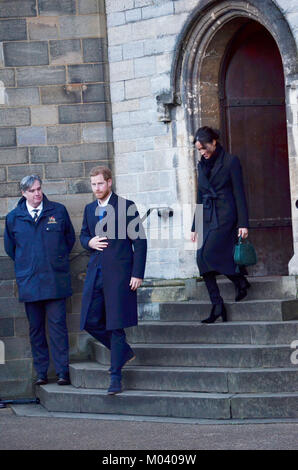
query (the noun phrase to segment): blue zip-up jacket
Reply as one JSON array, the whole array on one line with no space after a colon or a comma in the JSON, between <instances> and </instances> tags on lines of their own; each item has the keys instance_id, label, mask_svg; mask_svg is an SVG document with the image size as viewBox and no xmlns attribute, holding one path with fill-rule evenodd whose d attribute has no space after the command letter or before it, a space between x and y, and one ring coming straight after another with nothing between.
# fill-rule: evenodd
<instances>
[{"instance_id":1,"label":"blue zip-up jacket","mask_svg":"<svg viewBox=\"0 0 298 470\"><path fill-rule=\"evenodd\" d=\"M69 256L75 242L75 233L67 211L62 204L50 201L43 194L43 209L36 223L27 210L25 197L20 199L16 208L7 215L4 236L5 251L14 261L16 278L19 294L19 301L24 302L31 302L50 299L64 298L72 295Z\"/></svg>"}]
</instances>

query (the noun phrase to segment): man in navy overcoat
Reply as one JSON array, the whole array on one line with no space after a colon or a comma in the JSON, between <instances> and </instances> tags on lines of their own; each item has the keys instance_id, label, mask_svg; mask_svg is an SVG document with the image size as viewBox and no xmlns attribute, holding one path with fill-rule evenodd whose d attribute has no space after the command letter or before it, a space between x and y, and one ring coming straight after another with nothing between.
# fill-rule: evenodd
<instances>
[{"instance_id":1,"label":"man in navy overcoat","mask_svg":"<svg viewBox=\"0 0 298 470\"><path fill-rule=\"evenodd\" d=\"M137 289L141 284L144 277L147 247L146 237L135 204L131 201L119 197L112 190L112 174L108 167L95 167L90 171L91 187L96 199L85 207L84 216L80 238L82 246L91 253L85 281L82 300L81 321L80 327L88 332L111 351L111 366L110 370L111 380L108 394L121 393L121 370L124 364L135 358L133 350L126 341L125 328L137 325L138 320L137 309Z\"/></svg>"},{"instance_id":2,"label":"man in navy overcoat","mask_svg":"<svg viewBox=\"0 0 298 470\"><path fill-rule=\"evenodd\" d=\"M50 345L59 385L69 385L69 355L68 334L66 324L66 298L72 295L69 262L69 256L75 241L75 233L67 211L62 204L50 201L42 192L41 186L42 182L38 175L31 175L23 178L21 182L22 197L19 201L17 207L7 215L4 238L5 250L14 262L20 302L24 302L30 328L30 339L34 364L37 374L36 386L47 383L47 373L49 365L49 352L46 338L45 321L46 315L48 319Z\"/></svg>"}]
</instances>

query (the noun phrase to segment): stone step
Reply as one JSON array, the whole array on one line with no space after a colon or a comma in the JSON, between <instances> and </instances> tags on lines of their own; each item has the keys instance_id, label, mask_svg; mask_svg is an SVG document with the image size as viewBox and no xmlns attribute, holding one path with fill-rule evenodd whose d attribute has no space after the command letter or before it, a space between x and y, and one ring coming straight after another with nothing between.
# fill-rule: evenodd
<instances>
[{"instance_id":1,"label":"stone step","mask_svg":"<svg viewBox=\"0 0 298 470\"><path fill-rule=\"evenodd\" d=\"M288 300L276 299L270 300L258 300L248 301L244 300L240 302L225 302L227 313L228 321L251 321L255 322L262 321L283 321L298 320L298 299ZM206 301L185 301L183 302L168 302L158 304L158 308L152 309L151 312L141 308L148 304L142 304L139 308L143 320L158 319L165 321L200 321L210 315L211 307L210 302Z\"/></svg>"},{"instance_id":2,"label":"stone step","mask_svg":"<svg viewBox=\"0 0 298 470\"><path fill-rule=\"evenodd\" d=\"M169 285L153 286L143 287L139 288L137 293L138 295L138 302L141 303L162 302L167 301L178 301L187 300L184 283L180 285L167 286Z\"/></svg>"},{"instance_id":3,"label":"stone step","mask_svg":"<svg viewBox=\"0 0 298 470\"><path fill-rule=\"evenodd\" d=\"M142 390L200 392L235 393L294 392L298 391L298 375L297 370L288 368L262 369L240 369L193 367L171 367L127 366L122 370L123 388L131 390ZM109 366L104 366L94 362L70 364L70 375L72 385L77 388L107 389L109 385Z\"/></svg>"},{"instance_id":4,"label":"stone step","mask_svg":"<svg viewBox=\"0 0 298 470\"><path fill-rule=\"evenodd\" d=\"M273 394L238 394L240 395L213 393L154 391L142 390L138 391L128 390L116 396L107 396L106 390L80 389L70 386L60 387L56 384L49 384L37 388L37 394L42 404L48 411L57 412L70 412L133 415L173 417L179 418L226 419L240 418L238 419L261 418L298 418L298 392Z\"/></svg>"},{"instance_id":5,"label":"stone step","mask_svg":"<svg viewBox=\"0 0 298 470\"><path fill-rule=\"evenodd\" d=\"M267 345L233 344L199 344L131 344L136 354L134 365L150 366L179 367L204 367L261 368L281 367L292 368L298 367L291 360L293 352L289 344L275 345ZM94 359L101 364L109 365L110 361L110 353L106 348L96 341L92 341Z\"/></svg>"},{"instance_id":6,"label":"stone step","mask_svg":"<svg viewBox=\"0 0 298 470\"><path fill-rule=\"evenodd\" d=\"M145 343L149 344L156 343L177 343L184 344L188 343L231 344L262 344L266 345L285 344L289 344L298 338L298 321L280 322L219 322L212 324L204 324L197 322L167 322L158 321L154 322L142 322L138 326L127 329L127 337L129 342L136 343Z\"/></svg>"},{"instance_id":7,"label":"stone step","mask_svg":"<svg viewBox=\"0 0 298 470\"><path fill-rule=\"evenodd\" d=\"M251 286L248 290L247 300L255 300L297 298L297 289L295 276L269 276L267 277L248 277ZM232 282L225 278L219 277L218 282L219 288L224 301L233 300L235 299L235 289ZM204 282L198 281L192 291L193 299L204 300L209 300L209 296Z\"/></svg>"}]
</instances>

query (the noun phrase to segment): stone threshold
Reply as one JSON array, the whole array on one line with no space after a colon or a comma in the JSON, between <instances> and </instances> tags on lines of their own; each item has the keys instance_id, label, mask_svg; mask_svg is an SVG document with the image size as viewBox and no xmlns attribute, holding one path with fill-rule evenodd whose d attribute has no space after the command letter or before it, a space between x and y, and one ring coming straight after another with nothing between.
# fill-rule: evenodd
<instances>
[{"instance_id":1,"label":"stone threshold","mask_svg":"<svg viewBox=\"0 0 298 470\"><path fill-rule=\"evenodd\" d=\"M10 407L16 416L23 417L52 418L88 419L91 419L107 421L119 421L142 422L171 423L175 424L212 425L232 425L265 424L298 423L298 419L292 418L260 419L235 419L225 420L203 419L181 418L172 418L153 416L123 415L111 414L74 413L64 412L48 412L42 405L32 404L27 405L16 405Z\"/></svg>"}]
</instances>

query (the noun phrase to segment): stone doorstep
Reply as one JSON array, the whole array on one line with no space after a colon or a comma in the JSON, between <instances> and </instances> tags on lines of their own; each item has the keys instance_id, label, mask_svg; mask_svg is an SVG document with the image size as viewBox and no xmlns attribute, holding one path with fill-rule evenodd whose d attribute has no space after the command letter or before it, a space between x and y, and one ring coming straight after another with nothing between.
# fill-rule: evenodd
<instances>
[{"instance_id":1,"label":"stone doorstep","mask_svg":"<svg viewBox=\"0 0 298 470\"><path fill-rule=\"evenodd\" d=\"M266 322L218 322L211 325L185 321L175 322L164 322L160 321L150 322L141 322L138 327L128 328L127 333L128 341L135 344L142 343L150 344L155 343L188 344L186 343L231 344L262 344L267 345L284 344L288 343L290 348L290 343L298 338L298 321Z\"/></svg>"},{"instance_id":2,"label":"stone doorstep","mask_svg":"<svg viewBox=\"0 0 298 470\"><path fill-rule=\"evenodd\" d=\"M166 390L171 391L233 393L250 393L293 392L298 391L298 369L284 368L278 368L262 369L258 368L244 369L236 369L220 367L161 367L139 366L129 366L123 369L123 388L131 390ZM95 362L70 364L70 373L72 385L76 388L108 389L109 381L108 366L101 365Z\"/></svg>"},{"instance_id":3,"label":"stone doorstep","mask_svg":"<svg viewBox=\"0 0 298 470\"><path fill-rule=\"evenodd\" d=\"M125 391L118 395L111 397L106 394L106 390L82 389L76 389L72 386L63 387L63 391L57 384L49 384L38 388L37 393L42 405L49 411L62 412L99 413L171 417L182 418L226 419L289 418L298 418L298 392L287 393L237 394L239 395L230 394L210 393L146 391Z\"/></svg>"},{"instance_id":4,"label":"stone doorstep","mask_svg":"<svg viewBox=\"0 0 298 470\"><path fill-rule=\"evenodd\" d=\"M23 405L11 406L12 411L18 416L25 417L36 417L55 418L90 419L109 421L118 421L151 422L163 423L184 424L215 425L223 424L235 425L244 424L267 424L298 423L298 419L293 418L257 419L239 419L219 420L205 419L183 418L176 418L153 416L130 415L116 414L84 413L77 413L53 412L47 411L42 405L29 404L31 405Z\"/></svg>"},{"instance_id":5,"label":"stone doorstep","mask_svg":"<svg viewBox=\"0 0 298 470\"><path fill-rule=\"evenodd\" d=\"M162 366L169 367L173 366L184 367L219 367L246 368L291 367L291 353L293 352L288 344L278 345L273 345L222 344L140 344L131 345L137 355L133 365L152 366ZM93 342L92 345L94 357L97 362L107 365L110 361L109 352L97 342Z\"/></svg>"},{"instance_id":6,"label":"stone doorstep","mask_svg":"<svg viewBox=\"0 0 298 470\"><path fill-rule=\"evenodd\" d=\"M295 276L269 276L267 277L248 277L251 286L248 290L247 300L254 300L258 299L262 300L269 299L293 299L297 298L297 289ZM234 286L232 282L224 278L218 277L218 283L221 294L225 300L234 300L235 294ZM195 288L194 287L189 291L192 295L194 299L205 300L209 300L209 296L204 282L197 282Z\"/></svg>"},{"instance_id":7,"label":"stone doorstep","mask_svg":"<svg viewBox=\"0 0 298 470\"><path fill-rule=\"evenodd\" d=\"M202 278L192 278L188 279L174 279L170 280L154 279L145 279L143 285L138 291L138 299L139 303L163 302L191 300L209 301L209 296ZM296 280L295 276L268 276L266 277L247 277L251 285L246 300L248 300L297 299L297 294ZM218 276L218 282L221 293L225 301L234 301L235 295L235 289L232 282L222 276Z\"/></svg>"},{"instance_id":8,"label":"stone doorstep","mask_svg":"<svg viewBox=\"0 0 298 470\"><path fill-rule=\"evenodd\" d=\"M258 321L283 321L298 320L298 299L278 299L256 300L247 300L245 299L240 302L226 301L225 304L228 316L228 321L247 321L251 320L255 322ZM158 306L159 318L163 321L200 321L205 315L209 315L211 310L210 301L204 301L192 300L190 301L181 301L160 303ZM139 310L146 312L146 304L139 304ZM148 310L148 320L150 318Z\"/></svg>"}]
</instances>

